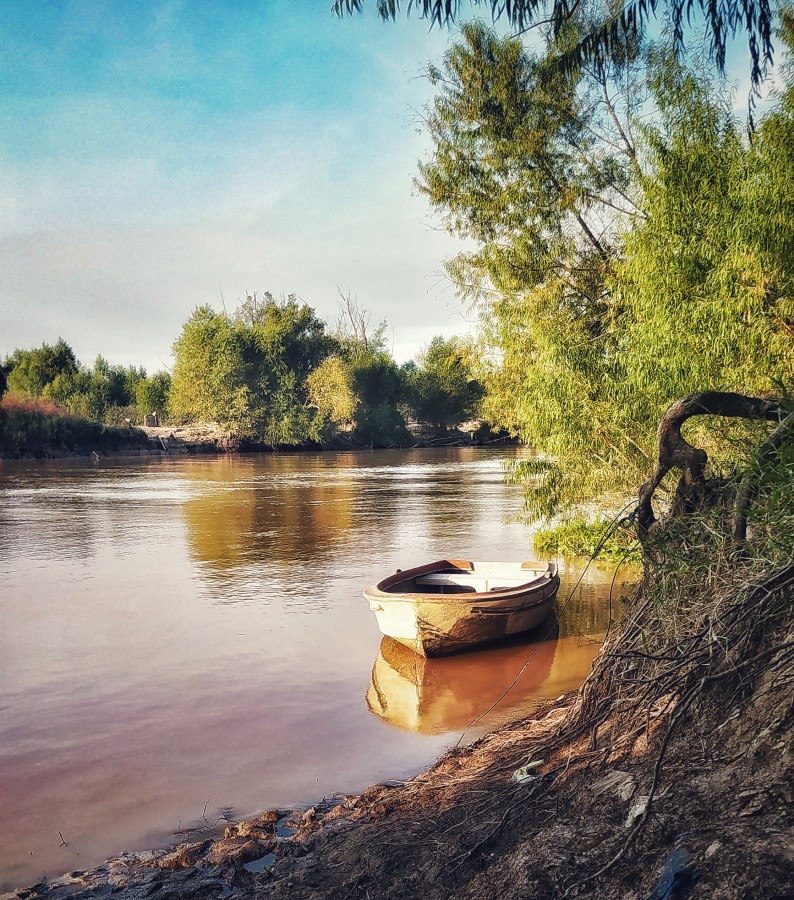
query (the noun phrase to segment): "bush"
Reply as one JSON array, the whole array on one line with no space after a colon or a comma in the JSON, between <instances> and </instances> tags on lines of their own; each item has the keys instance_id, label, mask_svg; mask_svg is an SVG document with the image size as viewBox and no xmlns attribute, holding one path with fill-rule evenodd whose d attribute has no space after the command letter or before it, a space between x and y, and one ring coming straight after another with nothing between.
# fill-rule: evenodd
<instances>
[{"instance_id":1,"label":"bush","mask_svg":"<svg viewBox=\"0 0 794 900\"><path fill-rule=\"evenodd\" d=\"M538 552L568 556L593 556L614 522L603 517L590 522L582 517L565 520L558 525L536 531L533 544ZM633 531L618 526L604 543L599 552L600 557L615 559L629 558L640 561L641 553Z\"/></svg>"},{"instance_id":2,"label":"bush","mask_svg":"<svg viewBox=\"0 0 794 900\"><path fill-rule=\"evenodd\" d=\"M5 396L0 403L0 454L13 457L33 456L38 457L55 456L66 453L88 453L92 451L118 451L144 445L147 440L146 435L141 432L110 428L100 423L70 415L50 401L42 400L24 402L13 396Z\"/></svg>"}]
</instances>

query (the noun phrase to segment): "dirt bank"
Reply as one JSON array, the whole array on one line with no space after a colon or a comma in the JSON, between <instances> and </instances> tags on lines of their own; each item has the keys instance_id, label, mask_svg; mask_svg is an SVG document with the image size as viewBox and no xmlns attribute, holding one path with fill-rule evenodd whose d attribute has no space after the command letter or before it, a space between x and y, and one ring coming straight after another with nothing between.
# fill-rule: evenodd
<instances>
[{"instance_id":1,"label":"dirt bank","mask_svg":"<svg viewBox=\"0 0 794 900\"><path fill-rule=\"evenodd\" d=\"M148 428L140 427L107 429L96 423L91 423L88 437L65 441L61 438L35 437L29 440L20 440L12 446L0 446L0 459L51 459L92 457L97 459L108 457L152 457L173 455L225 453L238 447L230 447L228 437L217 426L207 425Z\"/></svg>"},{"instance_id":2,"label":"dirt bank","mask_svg":"<svg viewBox=\"0 0 794 900\"><path fill-rule=\"evenodd\" d=\"M238 449L230 444L229 435L216 425L210 423L173 426L145 427L139 425L138 430L144 432L148 438L148 449L155 452L161 451L168 454L209 453L222 453Z\"/></svg>"},{"instance_id":3,"label":"dirt bank","mask_svg":"<svg viewBox=\"0 0 794 900\"><path fill-rule=\"evenodd\" d=\"M766 663L737 689L734 679L714 680L669 728L678 706L647 712L645 724L632 732L610 733L609 719L594 733L560 745L518 784L514 773L536 759L539 747L551 747L580 712L588 692L568 695L534 716L498 730L469 748L448 752L432 770L400 785L376 785L357 797L342 798L330 810L313 809L291 815L294 833L286 837L284 811L275 811L213 837L199 837L174 849L121 857L95 870L6 895L9 899L117 896L127 900L146 897L195 898L233 896L310 900L314 898L550 898L554 897L655 898L691 896L715 898L779 898L792 896L794 864L791 813L792 789L791 745L793 661L791 635L779 630L767 640ZM788 647L776 655L767 652L772 645Z\"/></svg>"}]
</instances>

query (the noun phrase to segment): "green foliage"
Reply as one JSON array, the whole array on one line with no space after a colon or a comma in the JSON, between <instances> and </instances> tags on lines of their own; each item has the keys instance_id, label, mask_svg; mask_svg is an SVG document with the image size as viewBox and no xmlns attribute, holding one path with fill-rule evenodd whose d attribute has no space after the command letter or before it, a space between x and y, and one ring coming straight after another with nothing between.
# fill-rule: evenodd
<instances>
[{"instance_id":1,"label":"green foliage","mask_svg":"<svg viewBox=\"0 0 794 900\"><path fill-rule=\"evenodd\" d=\"M24 398L31 398L43 396L45 388L58 379L67 379L76 375L78 371L78 364L71 347L60 338L55 345L42 344L40 348L29 350L15 350L5 363L8 390Z\"/></svg>"},{"instance_id":2,"label":"green foliage","mask_svg":"<svg viewBox=\"0 0 794 900\"><path fill-rule=\"evenodd\" d=\"M332 354L308 375L306 380L310 402L334 425L345 426L352 422L359 400L353 389L353 368L339 354Z\"/></svg>"},{"instance_id":3,"label":"green foliage","mask_svg":"<svg viewBox=\"0 0 794 900\"><path fill-rule=\"evenodd\" d=\"M134 407L137 384L146 377L145 370L132 367L111 366L102 356L98 356L91 371L81 369L69 378L56 380L45 388L43 395L65 405L75 414L111 424L126 418L129 412L134 419Z\"/></svg>"},{"instance_id":4,"label":"green foliage","mask_svg":"<svg viewBox=\"0 0 794 900\"><path fill-rule=\"evenodd\" d=\"M171 376L166 372L158 372L151 376L140 379L135 386L135 402L137 415L140 421L144 416L157 413L162 417L166 411L171 385Z\"/></svg>"},{"instance_id":5,"label":"green foliage","mask_svg":"<svg viewBox=\"0 0 794 900\"><path fill-rule=\"evenodd\" d=\"M408 404L417 420L431 425L439 431L443 431L475 416L484 392L482 386L474 374L473 348L457 338L445 339L441 336L436 336L420 356L420 366L405 370L404 374L408 385Z\"/></svg>"},{"instance_id":6,"label":"green foliage","mask_svg":"<svg viewBox=\"0 0 794 900\"><path fill-rule=\"evenodd\" d=\"M640 64L636 47L622 47L618 62L579 71L567 81L551 65L560 48L550 45L543 57L529 56L515 39L500 40L481 25L464 27L463 41L448 52L443 69L430 71L439 93L427 122L435 144L433 159L421 167L422 187L454 232L476 242L476 249L460 255L449 267L464 296L478 300L486 349L494 361L486 378L485 418L534 446L546 461L540 466L519 464L512 477L526 483L528 516L539 519L611 491L634 490L652 467L655 428L666 406L678 397L704 390L769 391L773 377L791 381L794 374L794 307L792 303L794 134L790 86L749 144L710 80L680 66L672 55L653 50L642 54L643 77L633 79L647 87L643 125L636 126L638 94L618 87ZM707 449L712 457L730 446L712 433Z\"/></svg>"},{"instance_id":7,"label":"green foliage","mask_svg":"<svg viewBox=\"0 0 794 900\"><path fill-rule=\"evenodd\" d=\"M339 291L340 305L333 337L336 352L312 378L313 401L325 417L336 426L353 424L352 439L355 444L372 447L391 447L406 444L409 439L403 412L409 387L403 373L386 350L385 339L387 323L383 320L373 332L370 328L370 313L350 295Z\"/></svg>"},{"instance_id":8,"label":"green foliage","mask_svg":"<svg viewBox=\"0 0 794 900\"><path fill-rule=\"evenodd\" d=\"M70 346L60 339L54 346L45 344L35 350L16 350L6 361L9 391L16 397L25 400L44 398L76 415L108 423L127 417L120 414L120 410L135 413L129 408L135 403L135 393L138 382L145 378L145 371L141 368L112 366L100 355L91 370L79 364Z\"/></svg>"},{"instance_id":9,"label":"green foliage","mask_svg":"<svg viewBox=\"0 0 794 900\"><path fill-rule=\"evenodd\" d=\"M779 447L773 451L757 452L756 446L744 473L739 476L750 490L751 501L747 510L747 538L746 553L770 566L784 566L791 562L794 543L794 436L791 419L794 412L794 399L782 384L783 406L788 416L788 430Z\"/></svg>"},{"instance_id":10,"label":"green foliage","mask_svg":"<svg viewBox=\"0 0 794 900\"><path fill-rule=\"evenodd\" d=\"M330 334L313 309L291 296L278 299L267 293L249 296L233 314L215 312L208 304L195 309L174 344L175 361L173 376L163 371L148 377L142 368L114 366L100 355L90 370L79 364L65 342L31 351L16 350L2 366L3 375L8 370L12 396L19 401L44 400L65 413L114 425L137 423L152 412L179 422L216 422L226 429L231 447L246 442L277 446L334 445L354 443L372 447L398 446L409 442L404 416L411 384L384 348L385 322L370 334L368 313L346 296L335 334ZM453 391L470 398L475 387L454 381L469 363L462 344L445 371ZM435 413L427 406L433 421L446 421L451 415L447 407ZM436 395L439 404L450 403L441 390ZM437 366L444 368L440 352ZM446 348L453 354L454 341Z\"/></svg>"},{"instance_id":11,"label":"green foliage","mask_svg":"<svg viewBox=\"0 0 794 900\"><path fill-rule=\"evenodd\" d=\"M359 352L352 365L352 377L353 389L358 399L355 415L354 441L364 446L377 447L387 447L403 445L409 440L404 418L399 408L406 391L405 383L400 369L391 357L383 351L373 352Z\"/></svg>"},{"instance_id":12,"label":"green foliage","mask_svg":"<svg viewBox=\"0 0 794 900\"><path fill-rule=\"evenodd\" d=\"M7 397L0 410L0 452L13 457L31 456L42 457L72 452L83 453L91 451L122 451L145 445L147 437L141 432L111 428L100 423L73 416L56 414L43 408L43 404L10 402Z\"/></svg>"},{"instance_id":13,"label":"green foliage","mask_svg":"<svg viewBox=\"0 0 794 900\"><path fill-rule=\"evenodd\" d=\"M534 546L539 553L569 556L591 557L598 550L598 558L640 560L641 554L634 532L620 527L613 529L614 523L605 517L590 521L578 515L551 527L538 529L534 537ZM611 529L613 534L606 538Z\"/></svg>"},{"instance_id":14,"label":"green foliage","mask_svg":"<svg viewBox=\"0 0 794 900\"><path fill-rule=\"evenodd\" d=\"M645 219L626 235L623 258L616 267L615 289L623 304L618 355L622 362L622 396L633 416L646 420L677 396L704 390L734 390L750 394L769 391L772 376L789 378L794 374L793 333L794 219L791 215L794 140L769 140L791 126L791 118L776 112L748 147L724 97L715 96L709 83L674 65L670 59L657 60L653 86L660 114L657 124L644 128L648 174L643 178Z\"/></svg>"},{"instance_id":15,"label":"green foliage","mask_svg":"<svg viewBox=\"0 0 794 900\"><path fill-rule=\"evenodd\" d=\"M425 122L435 145L432 160L420 166L419 188L444 215L448 229L479 244L477 250L460 254L449 269L459 288L472 298L486 296L491 289L503 295L553 282L560 286L556 296L563 309L587 320L595 338L603 332L602 286L610 259L610 240L596 220L616 207L627 188L635 151L626 127L615 131L611 116L598 112L604 107L616 113L620 105L631 109L637 101L636 91L625 91L618 99L611 90L611 81L620 78L626 63L602 65L590 76L566 77L550 69L558 50L553 46L542 56L528 55L519 39L501 39L479 22L464 25L461 40L447 52L441 70L431 66L428 79L439 91Z\"/></svg>"},{"instance_id":16,"label":"green foliage","mask_svg":"<svg viewBox=\"0 0 794 900\"><path fill-rule=\"evenodd\" d=\"M622 436L613 392L619 311L609 288L623 225L638 214L635 181L638 168L631 118L642 98L635 73L637 49L627 45L619 57L567 78L552 67L560 49L552 44L541 57L528 54L518 39L501 39L480 24L463 26L463 41L448 52L442 70L431 69L430 80L440 89L427 123L435 144L433 159L421 167L421 186L453 232L476 242L477 249L460 254L447 268L464 296L478 303L486 352L495 362L485 376L484 418L561 462L533 479L527 498L531 516L549 515L559 504L585 499L610 482L608 473L625 469L635 447Z\"/></svg>"},{"instance_id":17,"label":"green foliage","mask_svg":"<svg viewBox=\"0 0 794 900\"><path fill-rule=\"evenodd\" d=\"M241 335L234 331L230 318L224 313L216 313L208 304L197 308L185 324L173 347L175 362L168 402L169 414L177 420L188 421L222 422L245 415L247 406L246 369Z\"/></svg>"},{"instance_id":18,"label":"green foliage","mask_svg":"<svg viewBox=\"0 0 794 900\"><path fill-rule=\"evenodd\" d=\"M750 65L750 78L754 91L760 87L773 57L772 23L774 6L767 0L727 0L721 3L704 0L662 2L652 1L601 4L601 16L589 22L587 28L569 48L559 63L564 72L597 63L621 48L627 35L636 38L644 33L651 20L664 10L669 17L674 46L677 52L690 44L688 32L694 27L698 29L695 41L701 41L700 29L704 26L708 49L720 72L724 72L728 41L738 34L746 35ZM582 4L559 0L509 0L470 0L472 8L489 7L492 22L504 18L519 35L542 24L550 26L552 35L557 39L580 12ZM408 0L406 7L439 26L459 21L465 5L458 0ZM332 9L338 16L361 11L365 0L334 0ZM382 19L394 19L401 6L400 0L375 0L378 12Z\"/></svg>"},{"instance_id":19,"label":"green foliage","mask_svg":"<svg viewBox=\"0 0 794 900\"><path fill-rule=\"evenodd\" d=\"M309 408L306 378L328 354L334 343L326 336L324 324L306 304L300 304L294 296L279 301L267 292L261 300L251 295L233 316L215 312L208 306L199 307L184 326L174 346L175 362L169 398L169 413L181 421L216 421L237 439L262 442L275 446L295 445L318 439L323 422Z\"/></svg>"}]
</instances>

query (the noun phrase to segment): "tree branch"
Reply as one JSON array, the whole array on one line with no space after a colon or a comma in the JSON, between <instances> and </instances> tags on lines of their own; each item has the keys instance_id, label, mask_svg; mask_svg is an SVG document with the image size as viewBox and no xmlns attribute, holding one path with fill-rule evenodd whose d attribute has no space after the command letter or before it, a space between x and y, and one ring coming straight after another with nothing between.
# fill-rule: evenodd
<instances>
[{"instance_id":1,"label":"tree branch","mask_svg":"<svg viewBox=\"0 0 794 900\"><path fill-rule=\"evenodd\" d=\"M710 415L779 421L784 417L784 411L778 399L767 399L726 392L704 392L682 398L669 406L660 423L657 431L658 449L658 463L656 473L640 487L638 500L637 521L640 535L645 535L656 522L652 506L652 495L666 474L674 467L681 469L682 476L677 489L680 497L702 484L707 458L706 452L689 444L680 433L684 422L696 415Z\"/></svg>"}]
</instances>

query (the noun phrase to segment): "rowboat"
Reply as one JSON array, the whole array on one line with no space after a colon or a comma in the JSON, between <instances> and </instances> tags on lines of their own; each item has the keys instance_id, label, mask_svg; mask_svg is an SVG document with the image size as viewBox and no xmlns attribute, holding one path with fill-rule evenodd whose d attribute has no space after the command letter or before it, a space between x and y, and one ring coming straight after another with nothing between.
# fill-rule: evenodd
<instances>
[{"instance_id":1,"label":"rowboat","mask_svg":"<svg viewBox=\"0 0 794 900\"><path fill-rule=\"evenodd\" d=\"M427 658L454 653L527 631L539 625L551 612L559 585L559 577L555 563L519 562L474 562L463 560L441 560L417 567L401 570L363 590L363 596L368 600L381 632Z\"/></svg>"}]
</instances>

